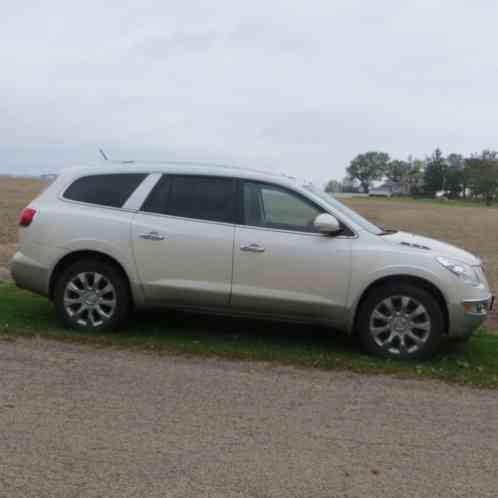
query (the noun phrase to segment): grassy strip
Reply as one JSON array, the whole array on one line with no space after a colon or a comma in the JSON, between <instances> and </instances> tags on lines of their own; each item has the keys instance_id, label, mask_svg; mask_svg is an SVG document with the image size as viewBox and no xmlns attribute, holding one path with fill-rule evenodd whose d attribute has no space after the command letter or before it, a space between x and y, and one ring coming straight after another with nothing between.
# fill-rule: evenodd
<instances>
[{"instance_id":1,"label":"grassy strip","mask_svg":"<svg viewBox=\"0 0 498 498\"><path fill-rule=\"evenodd\" d=\"M498 337L479 333L467 344L446 351L431 361L418 363L406 363L373 358L362 353L351 338L330 334L327 328L302 325L294 325L237 319L212 317L176 312L144 312L136 314L119 332L87 333L61 328L56 321L52 305L45 299L19 290L10 284L0 284L0 340L14 340L18 337L28 337L39 336L43 338L100 345L148 350L167 353L212 356L235 359L261 361L331 370L336 369L373 374L386 374L409 378L430 378L488 388L498 388Z\"/></svg>"}]
</instances>

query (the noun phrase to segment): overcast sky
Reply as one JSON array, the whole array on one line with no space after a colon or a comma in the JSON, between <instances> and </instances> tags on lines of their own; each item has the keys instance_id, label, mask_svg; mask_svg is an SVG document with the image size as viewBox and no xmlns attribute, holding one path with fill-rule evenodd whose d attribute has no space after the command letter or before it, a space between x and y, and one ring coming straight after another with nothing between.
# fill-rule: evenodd
<instances>
[{"instance_id":1,"label":"overcast sky","mask_svg":"<svg viewBox=\"0 0 498 498\"><path fill-rule=\"evenodd\" d=\"M290 0L136 1L131 7L122 1L3 1L0 8L0 172L41 173L97 160L97 147L102 146L112 158L175 159L221 161L286 172L322 182L332 177L342 178L353 155L369 150L381 150L399 158L429 154L437 145L445 152L467 153L498 147L498 3L491 0L356 1L352 0L303 1Z\"/></svg>"}]
</instances>

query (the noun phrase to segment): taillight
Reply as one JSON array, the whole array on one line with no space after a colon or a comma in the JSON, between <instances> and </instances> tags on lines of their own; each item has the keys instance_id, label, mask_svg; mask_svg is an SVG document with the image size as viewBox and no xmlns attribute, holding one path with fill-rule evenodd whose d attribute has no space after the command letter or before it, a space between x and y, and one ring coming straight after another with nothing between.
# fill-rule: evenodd
<instances>
[{"instance_id":1,"label":"taillight","mask_svg":"<svg viewBox=\"0 0 498 498\"><path fill-rule=\"evenodd\" d=\"M25 208L21 213L19 223L20 226L24 227L28 227L31 223L37 211L35 209L31 208Z\"/></svg>"}]
</instances>

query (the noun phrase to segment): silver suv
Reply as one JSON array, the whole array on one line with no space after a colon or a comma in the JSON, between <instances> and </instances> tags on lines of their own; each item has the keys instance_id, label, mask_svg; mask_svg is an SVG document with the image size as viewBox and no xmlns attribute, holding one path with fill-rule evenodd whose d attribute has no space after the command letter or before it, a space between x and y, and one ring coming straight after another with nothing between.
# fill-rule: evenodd
<instances>
[{"instance_id":1,"label":"silver suv","mask_svg":"<svg viewBox=\"0 0 498 498\"><path fill-rule=\"evenodd\" d=\"M445 336L462 342L484 321L493 301L480 260L466 251L438 241L376 226L313 185L292 178L244 169L212 165L169 163L153 164L128 162L66 171L21 213L18 251L9 265L17 286L49 297L65 325L85 329L113 327L123 322L133 307L171 307L231 314L323 323L358 336L369 352L391 358L423 358L435 353Z\"/></svg>"}]
</instances>

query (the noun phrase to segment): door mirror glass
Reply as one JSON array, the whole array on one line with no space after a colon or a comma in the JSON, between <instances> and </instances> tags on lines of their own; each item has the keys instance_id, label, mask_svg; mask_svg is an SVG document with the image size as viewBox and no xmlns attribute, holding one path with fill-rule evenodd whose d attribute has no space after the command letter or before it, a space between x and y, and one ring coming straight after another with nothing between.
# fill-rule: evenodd
<instances>
[{"instance_id":1,"label":"door mirror glass","mask_svg":"<svg viewBox=\"0 0 498 498\"><path fill-rule=\"evenodd\" d=\"M341 227L338 220L333 216L327 213L324 213L317 216L314 221L314 226L318 232L326 234L336 234L341 231Z\"/></svg>"}]
</instances>

